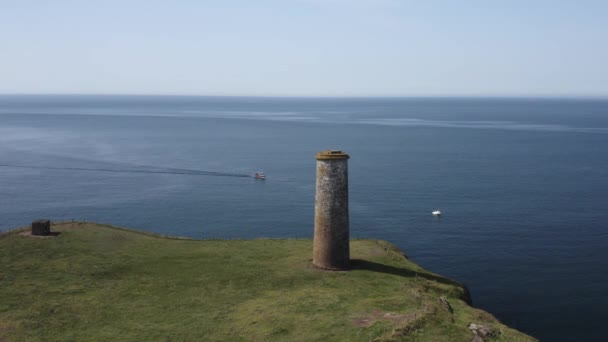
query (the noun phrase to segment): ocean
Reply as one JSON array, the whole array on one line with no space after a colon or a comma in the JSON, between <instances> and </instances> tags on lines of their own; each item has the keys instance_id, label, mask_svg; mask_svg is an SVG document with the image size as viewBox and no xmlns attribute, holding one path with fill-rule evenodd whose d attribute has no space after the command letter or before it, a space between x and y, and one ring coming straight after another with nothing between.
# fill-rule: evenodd
<instances>
[{"instance_id":1,"label":"ocean","mask_svg":"<svg viewBox=\"0 0 608 342\"><path fill-rule=\"evenodd\" d=\"M475 306L489 311L506 324L546 341L605 341L608 335L603 329L608 303L608 100L592 99L408 98L281 98L142 96L0 96L0 231L25 225L36 219L93 221L173 235L201 238L312 237L313 229L316 151L339 148L350 154L349 169L351 237L385 239L400 247L412 260L427 269L467 284ZM265 172L267 181L253 179L254 172ZM430 214L437 208L444 213L439 220Z\"/></svg>"}]
</instances>

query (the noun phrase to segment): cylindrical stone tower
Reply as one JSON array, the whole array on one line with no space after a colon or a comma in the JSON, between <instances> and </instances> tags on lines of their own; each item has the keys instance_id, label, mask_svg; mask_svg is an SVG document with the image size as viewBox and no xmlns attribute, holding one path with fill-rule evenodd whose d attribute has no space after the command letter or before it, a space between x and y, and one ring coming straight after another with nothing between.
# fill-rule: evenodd
<instances>
[{"instance_id":1,"label":"cylindrical stone tower","mask_svg":"<svg viewBox=\"0 0 608 342\"><path fill-rule=\"evenodd\" d=\"M317 166L315 209L315 224L313 254L313 264L319 268L331 270L343 270L349 268L349 219L348 196L348 172L347 161L350 157L345 152L334 150L320 152L316 154Z\"/></svg>"}]
</instances>

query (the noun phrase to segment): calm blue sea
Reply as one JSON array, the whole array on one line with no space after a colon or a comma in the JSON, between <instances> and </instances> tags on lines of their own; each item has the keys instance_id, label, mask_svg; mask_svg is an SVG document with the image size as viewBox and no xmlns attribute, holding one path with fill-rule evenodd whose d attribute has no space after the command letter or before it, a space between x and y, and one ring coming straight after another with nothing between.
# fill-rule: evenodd
<instances>
[{"instance_id":1,"label":"calm blue sea","mask_svg":"<svg viewBox=\"0 0 608 342\"><path fill-rule=\"evenodd\" d=\"M507 324L546 341L605 341L608 337L605 327L608 287L608 101L563 99L382 99L99 96L0 96L0 231L27 224L38 218L95 221L175 235L205 238L313 237L315 153L325 149L343 149L349 153L351 232L352 236L386 239L401 247L415 262L428 269L468 284L475 305L492 313ZM250 176L259 170L267 174L267 181L256 181ZM431 211L438 208L445 214L441 219L432 218Z\"/></svg>"}]
</instances>

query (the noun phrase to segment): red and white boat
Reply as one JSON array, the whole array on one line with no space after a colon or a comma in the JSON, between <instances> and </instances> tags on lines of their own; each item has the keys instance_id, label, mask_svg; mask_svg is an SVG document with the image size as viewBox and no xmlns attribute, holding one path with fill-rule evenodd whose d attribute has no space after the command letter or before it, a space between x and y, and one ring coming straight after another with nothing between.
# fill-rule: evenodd
<instances>
[{"instance_id":1,"label":"red and white boat","mask_svg":"<svg viewBox=\"0 0 608 342\"><path fill-rule=\"evenodd\" d=\"M254 178L257 179L265 180L266 178L266 176L262 173L255 173Z\"/></svg>"}]
</instances>

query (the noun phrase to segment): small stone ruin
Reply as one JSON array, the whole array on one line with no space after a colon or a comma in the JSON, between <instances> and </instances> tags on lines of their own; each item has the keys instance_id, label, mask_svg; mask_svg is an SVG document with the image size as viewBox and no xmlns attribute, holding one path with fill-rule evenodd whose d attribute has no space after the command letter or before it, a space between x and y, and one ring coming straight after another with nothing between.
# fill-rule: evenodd
<instances>
[{"instance_id":1,"label":"small stone ruin","mask_svg":"<svg viewBox=\"0 0 608 342\"><path fill-rule=\"evenodd\" d=\"M37 236L46 236L50 235L51 231L50 230L50 220L46 219L38 219L40 220L33 221L32 224L31 234Z\"/></svg>"}]
</instances>

